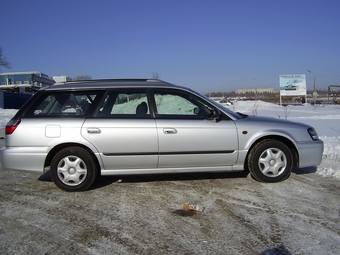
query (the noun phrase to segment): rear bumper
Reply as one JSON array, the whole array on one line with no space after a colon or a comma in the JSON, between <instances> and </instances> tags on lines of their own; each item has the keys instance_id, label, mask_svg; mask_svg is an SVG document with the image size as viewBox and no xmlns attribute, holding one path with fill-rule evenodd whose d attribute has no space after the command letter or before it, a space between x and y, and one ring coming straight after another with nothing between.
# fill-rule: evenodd
<instances>
[{"instance_id":1,"label":"rear bumper","mask_svg":"<svg viewBox=\"0 0 340 255\"><path fill-rule=\"evenodd\" d=\"M323 152L324 148L324 144L322 140L317 140L319 141L313 141L305 143L301 143L297 144L299 156L299 167L305 167L316 166L320 164L322 160Z\"/></svg>"},{"instance_id":2,"label":"rear bumper","mask_svg":"<svg viewBox=\"0 0 340 255\"><path fill-rule=\"evenodd\" d=\"M39 148L35 147L23 148L12 148L5 147L1 149L1 161L3 169L10 170L16 170L43 173L44 163L47 153L47 148Z\"/></svg>"}]
</instances>

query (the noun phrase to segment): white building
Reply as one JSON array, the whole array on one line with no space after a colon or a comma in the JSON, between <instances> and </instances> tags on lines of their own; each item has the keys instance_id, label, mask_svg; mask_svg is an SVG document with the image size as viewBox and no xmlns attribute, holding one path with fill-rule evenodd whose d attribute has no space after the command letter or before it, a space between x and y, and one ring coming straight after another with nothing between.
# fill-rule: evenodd
<instances>
[{"instance_id":1,"label":"white building","mask_svg":"<svg viewBox=\"0 0 340 255\"><path fill-rule=\"evenodd\" d=\"M56 83L63 82L72 81L72 80L70 77L66 76L52 76L52 78Z\"/></svg>"}]
</instances>

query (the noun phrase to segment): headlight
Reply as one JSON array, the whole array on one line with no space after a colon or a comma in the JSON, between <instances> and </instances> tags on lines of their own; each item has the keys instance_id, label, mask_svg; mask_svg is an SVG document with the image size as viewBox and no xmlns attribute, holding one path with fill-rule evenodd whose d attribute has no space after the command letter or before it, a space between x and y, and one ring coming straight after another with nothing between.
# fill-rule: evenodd
<instances>
[{"instance_id":1,"label":"headlight","mask_svg":"<svg viewBox=\"0 0 340 255\"><path fill-rule=\"evenodd\" d=\"M316 131L314 128L308 128L308 132L312 139L313 141L314 139L314 141L319 139Z\"/></svg>"}]
</instances>

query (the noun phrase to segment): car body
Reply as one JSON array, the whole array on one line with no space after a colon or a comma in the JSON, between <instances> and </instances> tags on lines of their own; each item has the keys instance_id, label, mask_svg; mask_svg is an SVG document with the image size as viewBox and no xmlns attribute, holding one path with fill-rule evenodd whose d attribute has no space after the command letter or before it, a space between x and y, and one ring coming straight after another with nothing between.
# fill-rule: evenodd
<instances>
[{"instance_id":1,"label":"car body","mask_svg":"<svg viewBox=\"0 0 340 255\"><path fill-rule=\"evenodd\" d=\"M96 80L73 82L52 85L37 92L16 114L6 125L6 145L1 151L3 169L41 172L50 171L51 178L58 187L67 191L81 191L90 187L98 175L113 175L200 172L238 171L249 170L256 180L266 182L276 182L284 180L289 176L293 166L301 167L314 166L322 162L323 144L313 127L300 123L279 119L260 117L253 117L232 111L220 104L190 89L158 80L140 79Z\"/></svg>"}]
</instances>

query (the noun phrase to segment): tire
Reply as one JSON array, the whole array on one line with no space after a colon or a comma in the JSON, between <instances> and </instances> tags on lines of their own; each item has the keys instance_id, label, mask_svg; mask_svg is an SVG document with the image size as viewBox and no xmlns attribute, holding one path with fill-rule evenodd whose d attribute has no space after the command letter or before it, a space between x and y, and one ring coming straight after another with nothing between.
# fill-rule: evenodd
<instances>
[{"instance_id":1,"label":"tire","mask_svg":"<svg viewBox=\"0 0 340 255\"><path fill-rule=\"evenodd\" d=\"M250 172L254 179L261 182L268 182L270 183L283 181L289 177L293 166L293 158L292 153L288 147L284 143L280 141L271 139L267 139L260 142L253 147L250 152L247 159L248 168Z\"/></svg>"},{"instance_id":2,"label":"tire","mask_svg":"<svg viewBox=\"0 0 340 255\"><path fill-rule=\"evenodd\" d=\"M68 147L61 150L54 156L51 162L50 170L51 178L56 186L65 191L72 192L79 191L83 191L87 189L92 185L95 180L97 176L98 169L97 165L94 160L93 156L86 150L80 147L72 146L74 147Z\"/></svg>"}]
</instances>

